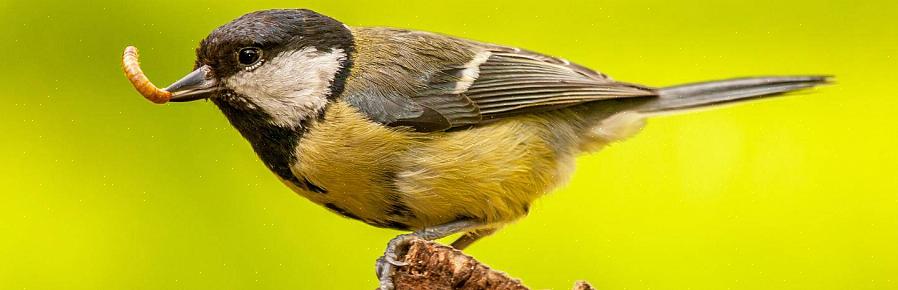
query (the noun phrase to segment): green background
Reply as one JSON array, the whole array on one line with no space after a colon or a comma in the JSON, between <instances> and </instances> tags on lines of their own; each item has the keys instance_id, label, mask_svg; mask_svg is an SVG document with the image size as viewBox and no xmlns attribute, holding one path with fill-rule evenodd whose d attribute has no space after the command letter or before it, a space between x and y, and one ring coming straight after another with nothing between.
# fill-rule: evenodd
<instances>
[{"instance_id":1,"label":"green background","mask_svg":"<svg viewBox=\"0 0 898 290\"><path fill-rule=\"evenodd\" d=\"M144 69L158 85L165 85L191 70L195 45L212 29L249 11L279 7L307 7L353 25L402 27L439 32L525 48L564 57L623 80L657 86L746 75L820 73L838 75L838 84L790 97L653 120L638 137L582 159L571 184L540 200L527 218L470 248L467 253L538 288L569 289L576 279L587 279L601 289L898 289L898 94L898 1L872 1L486 1L394 2L372 1L259 1L240 3L217 1L0 1L0 191L0 289L371 289L376 285L373 264L388 239L401 232L374 228L333 214L296 196L273 177L210 102L154 106L135 93L122 75L118 61L124 46L132 44L142 48Z\"/></svg>"}]
</instances>

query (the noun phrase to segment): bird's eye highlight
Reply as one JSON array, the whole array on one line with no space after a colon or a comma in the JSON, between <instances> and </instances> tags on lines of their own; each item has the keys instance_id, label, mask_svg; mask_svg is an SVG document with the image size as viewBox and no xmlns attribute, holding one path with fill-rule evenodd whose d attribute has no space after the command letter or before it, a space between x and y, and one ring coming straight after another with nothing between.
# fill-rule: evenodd
<instances>
[{"instance_id":1,"label":"bird's eye highlight","mask_svg":"<svg viewBox=\"0 0 898 290\"><path fill-rule=\"evenodd\" d=\"M237 56L238 62L242 65L250 67L253 67L260 63L260 61L262 58L262 50L258 48L254 47L250 47L246 48L243 48L238 51Z\"/></svg>"}]
</instances>

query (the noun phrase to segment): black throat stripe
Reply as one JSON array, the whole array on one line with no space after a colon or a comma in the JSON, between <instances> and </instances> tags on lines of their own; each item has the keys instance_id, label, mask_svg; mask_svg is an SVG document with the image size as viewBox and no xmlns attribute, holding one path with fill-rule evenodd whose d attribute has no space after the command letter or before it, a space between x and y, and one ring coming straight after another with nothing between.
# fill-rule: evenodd
<instances>
[{"instance_id":1,"label":"black throat stripe","mask_svg":"<svg viewBox=\"0 0 898 290\"><path fill-rule=\"evenodd\" d=\"M293 174L290 168L297 160L295 149L306 130L308 120L304 120L294 128L284 127L272 124L272 117L258 106L252 104L250 99L232 92L228 92L212 99L229 121L251 145L254 150L266 166L283 180L287 180L296 185L305 188L305 184Z\"/></svg>"}]
</instances>

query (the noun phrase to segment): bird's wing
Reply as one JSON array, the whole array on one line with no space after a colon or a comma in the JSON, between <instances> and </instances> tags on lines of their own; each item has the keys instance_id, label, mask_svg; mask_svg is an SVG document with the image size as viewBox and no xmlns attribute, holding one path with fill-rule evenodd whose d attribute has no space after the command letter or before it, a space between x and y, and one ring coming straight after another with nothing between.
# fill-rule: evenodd
<instances>
[{"instance_id":1,"label":"bird's wing","mask_svg":"<svg viewBox=\"0 0 898 290\"><path fill-rule=\"evenodd\" d=\"M357 48L352 72L343 95L345 99L373 120L391 126L408 126L423 132L445 130L455 127L475 125L487 120L556 109L593 101L617 98L658 95L652 88L612 81L605 75L567 61L519 49L480 43L424 32L372 28L355 30Z\"/></svg>"}]
</instances>

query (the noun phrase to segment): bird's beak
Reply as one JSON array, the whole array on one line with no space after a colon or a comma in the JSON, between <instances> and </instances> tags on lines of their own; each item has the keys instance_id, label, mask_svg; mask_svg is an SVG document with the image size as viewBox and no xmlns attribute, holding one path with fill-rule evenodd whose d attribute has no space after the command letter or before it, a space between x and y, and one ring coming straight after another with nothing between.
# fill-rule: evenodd
<instances>
[{"instance_id":1,"label":"bird's beak","mask_svg":"<svg viewBox=\"0 0 898 290\"><path fill-rule=\"evenodd\" d=\"M219 90L219 85L217 80L213 75L211 67L205 65L190 73L163 90L172 93L170 102L185 102L208 98L215 92Z\"/></svg>"}]
</instances>

